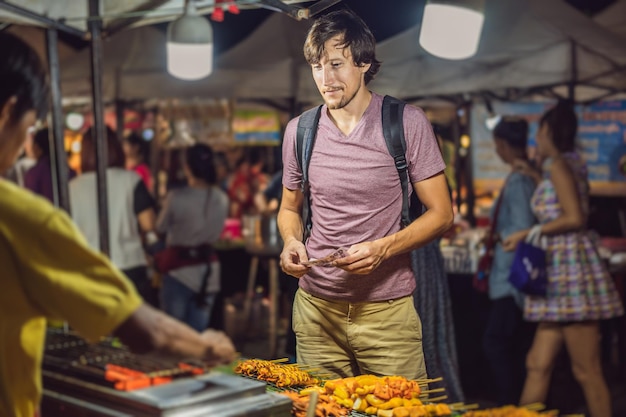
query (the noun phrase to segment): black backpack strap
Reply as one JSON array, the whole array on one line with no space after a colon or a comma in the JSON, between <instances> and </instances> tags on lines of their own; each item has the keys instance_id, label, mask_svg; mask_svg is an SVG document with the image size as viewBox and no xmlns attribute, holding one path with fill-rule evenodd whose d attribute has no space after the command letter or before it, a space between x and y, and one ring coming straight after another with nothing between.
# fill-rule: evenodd
<instances>
[{"instance_id":1,"label":"black backpack strap","mask_svg":"<svg viewBox=\"0 0 626 417\"><path fill-rule=\"evenodd\" d=\"M404 134L403 117L405 102L390 96L385 96L383 100L382 111L382 122L383 132L388 150L394 161L399 176L403 194L402 213L402 224L404 228L412 222L409 210L409 189L412 185L409 178L408 171L408 165L405 154L406 150L406 143Z\"/></svg>"},{"instance_id":2,"label":"black backpack strap","mask_svg":"<svg viewBox=\"0 0 626 417\"><path fill-rule=\"evenodd\" d=\"M313 147L317 133L317 129L321 113L322 106L310 109L301 114L298 122L295 147L296 158L302 173L302 177L301 190L304 195L302 214L302 219L304 227L304 232L303 241L307 238L310 233L312 225L310 205L310 189L309 184L308 169Z\"/></svg>"}]
</instances>

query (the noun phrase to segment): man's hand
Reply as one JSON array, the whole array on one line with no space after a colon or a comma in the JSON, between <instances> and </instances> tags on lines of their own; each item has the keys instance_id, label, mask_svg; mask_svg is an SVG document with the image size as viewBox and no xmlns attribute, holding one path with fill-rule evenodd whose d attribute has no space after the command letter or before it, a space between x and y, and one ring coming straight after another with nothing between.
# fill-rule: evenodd
<instances>
[{"instance_id":1,"label":"man's hand","mask_svg":"<svg viewBox=\"0 0 626 417\"><path fill-rule=\"evenodd\" d=\"M236 353L235 348L232 342L225 333L211 329L208 329L201 333L201 338L207 347L206 352L206 356L202 359L206 362L208 366L213 366L230 363L234 361L236 357Z\"/></svg>"},{"instance_id":2,"label":"man's hand","mask_svg":"<svg viewBox=\"0 0 626 417\"><path fill-rule=\"evenodd\" d=\"M287 274L299 278L306 274L310 268L300 263L308 260L306 249L303 243L295 239L292 239L284 244L283 250L280 256L280 263L281 269Z\"/></svg>"},{"instance_id":3,"label":"man's hand","mask_svg":"<svg viewBox=\"0 0 626 417\"><path fill-rule=\"evenodd\" d=\"M386 253L385 247L378 241L371 242L365 242L353 245L348 250L348 256L338 259L332 263L333 265L348 272L355 274L369 274L379 267L382 262L386 259L385 253Z\"/></svg>"}]
</instances>

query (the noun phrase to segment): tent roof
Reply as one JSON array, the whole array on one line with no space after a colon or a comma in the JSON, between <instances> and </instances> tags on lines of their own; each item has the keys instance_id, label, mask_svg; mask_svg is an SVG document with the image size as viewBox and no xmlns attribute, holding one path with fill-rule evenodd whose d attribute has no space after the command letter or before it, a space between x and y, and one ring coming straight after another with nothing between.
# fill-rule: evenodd
<instances>
[{"instance_id":1,"label":"tent roof","mask_svg":"<svg viewBox=\"0 0 626 417\"><path fill-rule=\"evenodd\" d=\"M406 97L468 93L486 91L495 92L513 88L528 88L562 86L574 81L585 88L577 92L577 99L584 100L601 96L615 89L626 91L626 78L624 74L626 63L626 44L621 37L579 12L562 1L526 0L503 0L495 2L487 2L486 18L478 54L471 59L460 61L446 61L427 54L418 45L419 26L414 27L395 37L381 43L378 48L378 54L384 63L379 75L372 83L372 89Z\"/></svg>"},{"instance_id":2,"label":"tent roof","mask_svg":"<svg viewBox=\"0 0 626 417\"><path fill-rule=\"evenodd\" d=\"M623 36L625 0L619 0L593 20L575 9L564 0L500 0L487 2L485 25L478 55L465 61L447 61L429 55L418 46L419 23L395 36L379 43L377 56L384 62L381 71L371 85L374 90L404 98L484 92L500 93L514 89L550 88L553 92L562 93L567 85L574 81L578 84L576 95L580 101L626 90L626 43ZM205 79L194 82L177 80L167 74L165 56L165 34L153 25L121 31L105 39L103 55L104 76L103 83L105 98L140 99L167 97L228 97L262 99L294 99L306 103L318 102L320 98L302 54L302 46L310 20L298 21L281 13L273 13L248 36L232 48L216 57L214 74ZM177 16L182 9L183 0L118 1L102 0L104 24L111 28L128 21L131 10L141 10L142 20L132 23L138 25L165 18ZM90 95L89 50L82 50L73 56L61 56L61 72L64 96ZM46 12L51 18L66 16L66 24L84 24L87 1L65 0L48 1L24 0L20 4L37 12ZM380 9L380 16L389 20L397 8ZM215 0L198 0L198 6L211 9ZM77 6L68 10L57 5L67 1ZM0 21L4 11L0 6Z\"/></svg>"},{"instance_id":3,"label":"tent roof","mask_svg":"<svg viewBox=\"0 0 626 417\"><path fill-rule=\"evenodd\" d=\"M0 21L12 24L31 25L45 27L55 24L78 35L87 33L87 23L90 16L89 9L89 0L3 0L0 4ZM185 0L100 0L100 12L104 32L115 32L130 28L174 20L180 16L184 10ZM219 0L194 0L198 13L202 15L213 12ZM239 8L254 8L261 7L261 0L236 1ZM302 0L282 0L287 5L304 1ZM40 17L45 17L47 21L42 21Z\"/></svg>"},{"instance_id":4,"label":"tent roof","mask_svg":"<svg viewBox=\"0 0 626 417\"><path fill-rule=\"evenodd\" d=\"M309 21L297 21L281 13L275 13L263 22L251 35L216 59L214 71L207 79L192 82L175 79L166 71L165 34L156 28L149 26L124 31L105 40L103 47L103 93L106 98L137 99L176 97L240 97L252 99L292 98L294 89L294 69L305 64L302 54L302 44L310 23ZM84 50L72 56L67 56L61 62L62 87L64 96L76 96L87 95L91 92L89 59L90 51Z\"/></svg>"}]
</instances>

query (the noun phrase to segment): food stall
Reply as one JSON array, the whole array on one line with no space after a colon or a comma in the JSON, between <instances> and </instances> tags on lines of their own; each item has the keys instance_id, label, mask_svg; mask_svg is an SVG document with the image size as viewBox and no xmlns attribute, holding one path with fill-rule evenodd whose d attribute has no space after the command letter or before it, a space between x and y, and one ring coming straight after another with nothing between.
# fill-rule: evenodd
<instances>
[{"instance_id":1,"label":"food stall","mask_svg":"<svg viewBox=\"0 0 626 417\"><path fill-rule=\"evenodd\" d=\"M207 369L202 364L193 362L177 362L133 354L109 337L96 344L89 344L76 335L59 330L48 330L43 365L44 396L41 409L44 415L87 416L134 416L141 417L164 416L206 416L227 417L236 416L281 417L290 415L291 401L287 398L267 391L265 383Z\"/></svg>"},{"instance_id":2,"label":"food stall","mask_svg":"<svg viewBox=\"0 0 626 417\"><path fill-rule=\"evenodd\" d=\"M226 367L210 370L197 361L176 361L132 354L114 338L106 338L95 344L89 344L78 336L60 329L49 329L47 336L43 363L44 395L41 408L44 415L139 417L167 416L172 417L187 416L235 417L240 416L276 417L341 416L366 417L457 416L470 417L487 415L477 411L478 404L447 404L445 388L428 389L430 384L442 378L408 380L401 376L384 376L364 375L347 378L333 379L318 369L296 364L286 363L287 359L266 360L256 359L241 359ZM529 417L558 415L554 411L540 412L540 406L526 408L506 407L490 410L491 414L501 416L523 415Z\"/></svg>"}]
</instances>

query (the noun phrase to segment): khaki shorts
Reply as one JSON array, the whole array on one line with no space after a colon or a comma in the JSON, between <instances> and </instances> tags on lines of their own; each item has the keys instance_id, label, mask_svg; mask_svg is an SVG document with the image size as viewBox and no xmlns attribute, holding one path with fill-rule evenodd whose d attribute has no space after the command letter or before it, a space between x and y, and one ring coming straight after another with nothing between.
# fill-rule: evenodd
<instances>
[{"instance_id":1,"label":"khaki shorts","mask_svg":"<svg viewBox=\"0 0 626 417\"><path fill-rule=\"evenodd\" d=\"M300 289L296 293L293 309L293 327L297 340L297 355L298 363L317 368L331 378L347 377L363 374L388 375L400 375L412 380L426 378L426 371L423 357L421 323L414 306L412 296L382 302L349 303L323 300Z\"/></svg>"}]
</instances>

